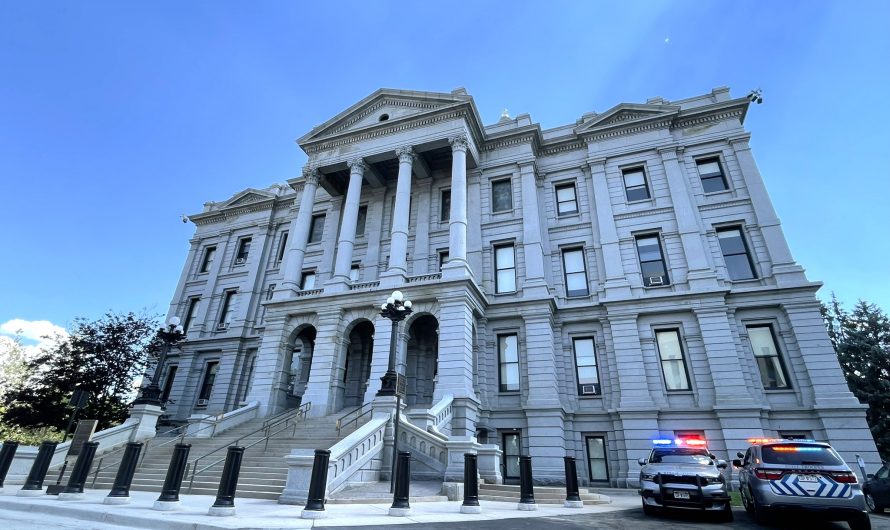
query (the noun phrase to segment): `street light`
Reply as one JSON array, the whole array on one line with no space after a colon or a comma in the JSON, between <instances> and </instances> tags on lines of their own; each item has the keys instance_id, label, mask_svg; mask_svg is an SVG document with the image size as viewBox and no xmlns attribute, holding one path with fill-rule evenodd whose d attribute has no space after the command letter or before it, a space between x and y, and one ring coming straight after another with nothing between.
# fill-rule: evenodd
<instances>
[{"instance_id":1,"label":"street light","mask_svg":"<svg viewBox=\"0 0 890 530\"><path fill-rule=\"evenodd\" d=\"M397 463L401 399L401 394L398 387L399 376L396 372L395 363L397 347L399 323L412 313L412 301L404 299L403 294L399 291L394 291L381 306L381 316L388 318L392 323L388 367L387 371L381 379L381 387L376 396L396 396L396 412L394 428L394 437L391 469L390 492L392 493L394 485Z\"/></svg>"},{"instance_id":2,"label":"street light","mask_svg":"<svg viewBox=\"0 0 890 530\"><path fill-rule=\"evenodd\" d=\"M151 382L148 386L143 388L139 397L134 402L135 405L151 405L163 407L161 400L161 390L158 385L160 374L171 346L175 344L184 338L184 329L180 324L180 318L173 316L168 319L166 326L162 326L158 331L158 337L163 341L163 347L153 374Z\"/></svg>"}]
</instances>

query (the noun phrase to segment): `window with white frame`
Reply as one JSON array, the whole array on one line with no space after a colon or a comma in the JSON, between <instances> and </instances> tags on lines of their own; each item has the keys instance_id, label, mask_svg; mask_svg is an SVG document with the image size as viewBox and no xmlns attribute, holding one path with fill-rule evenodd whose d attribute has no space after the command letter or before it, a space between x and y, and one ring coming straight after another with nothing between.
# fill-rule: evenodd
<instances>
[{"instance_id":1,"label":"window with white frame","mask_svg":"<svg viewBox=\"0 0 890 530\"><path fill-rule=\"evenodd\" d=\"M784 389L789 388L788 377L780 354L776 344L774 332L770 324L747 325L747 331L750 344L761 375L761 381L765 389Z\"/></svg>"},{"instance_id":2,"label":"window with white frame","mask_svg":"<svg viewBox=\"0 0 890 530\"><path fill-rule=\"evenodd\" d=\"M643 281L644 286L654 286L665 285L670 284L659 236L655 234L637 236L635 241L637 247Z\"/></svg>"},{"instance_id":3,"label":"window with white frame","mask_svg":"<svg viewBox=\"0 0 890 530\"><path fill-rule=\"evenodd\" d=\"M512 189L511 180L508 178L491 182L492 198L492 212L501 212L513 210L512 197Z\"/></svg>"},{"instance_id":4,"label":"window with white frame","mask_svg":"<svg viewBox=\"0 0 890 530\"><path fill-rule=\"evenodd\" d=\"M499 391L505 392L520 391L520 373L518 343L518 336L515 334L498 335L499 371Z\"/></svg>"},{"instance_id":5,"label":"window with white frame","mask_svg":"<svg viewBox=\"0 0 890 530\"><path fill-rule=\"evenodd\" d=\"M499 293L516 292L516 284L515 253L513 244L494 246L495 266L495 292Z\"/></svg>"},{"instance_id":6,"label":"window with white frame","mask_svg":"<svg viewBox=\"0 0 890 530\"><path fill-rule=\"evenodd\" d=\"M666 388L669 391L679 391L690 390L690 386L683 349L681 342L679 329L656 330L656 341Z\"/></svg>"},{"instance_id":7,"label":"window with white frame","mask_svg":"<svg viewBox=\"0 0 890 530\"><path fill-rule=\"evenodd\" d=\"M578 388L579 395L599 395L601 391L597 368L595 343L593 337L578 337L572 339L575 359Z\"/></svg>"},{"instance_id":8,"label":"window with white frame","mask_svg":"<svg viewBox=\"0 0 890 530\"><path fill-rule=\"evenodd\" d=\"M358 282L360 274L360 265L355 263L351 266L350 273L350 281L354 283Z\"/></svg>"},{"instance_id":9,"label":"window with white frame","mask_svg":"<svg viewBox=\"0 0 890 530\"><path fill-rule=\"evenodd\" d=\"M313 290L315 287L315 283L316 275L314 271L304 271L301 278L300 287L301 290Z\"/></svg>"},{"instance_id":10,"label":"window with white frame","mask_svg":"<svg viewBox=\"0 0 890 530\"><path fill-rule=\"evenodd\" d=\"M645 171L643 167L635 167L622 170L624 181L627 202L632 202L650 199L651 197L648 185Z\"/></svg>"},{"instance_id":11,"label":"window with white frame","mask_svg":"<svg viewBox=\"0 0 890 530\"><path fill-rule=\"evenodd\" d=\"M448 261L450 254L449 249L443 249L438 251L438 270L441 271L443 267Z\"/></svg>"},{"instance_id":12,"label":"window with white frame","mask_svg":"<svg viewBox=\"0 0 890 530\"><path fill-rule=\"evenodd\" d=\"M571 181L570 183L558 184L555 188L557 204L557 215L561 216L575 214L579 212L575 183Z\"/></svg>"},{"instance_id":13,"label":"window with white frame","mask_svg":"<svg viewBox=\"0 0 890 530\"><path fill-rule=\"evenodd\" d=\"M586 296L588 293L588 285L583 248L572 248L562 250L564 274L566 285L566 293L568 297L577 296Z\"/></svg>"},{"instance_id":14,"label":"window with white frame","mask_svg":"<svg viewBox=\"0 0 890 530\"><path fill-rule=\"evenodd\" d=\"M744 280L756 278L750 252L742 232L741 227L725 227L717 229L717 235L729 277L732 280Z\"/></svg>"},{"instance_id":15,"label":"window with white frame","mask_svg":"<svg viewBox=\"0 0 890 530\"><path fill-rule=\"evenodd\" d=\"M719 157L714 156L697 159L696 162L704 193L713 193L728 190L728 184Z\"/></svg>"}]
</instances>

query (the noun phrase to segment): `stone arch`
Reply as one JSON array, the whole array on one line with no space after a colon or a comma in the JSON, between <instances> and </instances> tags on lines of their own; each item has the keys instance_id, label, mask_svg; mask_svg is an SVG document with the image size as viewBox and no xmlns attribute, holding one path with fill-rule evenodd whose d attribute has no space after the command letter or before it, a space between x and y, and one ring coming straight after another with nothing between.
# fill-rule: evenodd
<instances>
[{"instance_id":1,"label":"stone arch","mask_svg":"<svg viewBox=\"0 0 890 530\"><path fill-rule=\"evenodd\" d=\"M362 315L349 320L344 319L345 323L337 349L335 371L331 389L334 394L333 405L333 410L337 411L362 405L369 383L373 353L373 346L375 327L372 319Z\"/></svg>"},{"instance_id":2,"label":"stone arch","mask_svg":"<svg viewBox=\"0 0 890 530\"><path fill-rule=\"evenodd\" d=\"M432 404L438 370L439 328L439 321L433 313L422 311L405 320L404 337L405 350L403 372L406 376L407 390L405 398L409 407L429 408Z\"/></svg>"},{"instance_id":3,"label":"stone arch","mask_svg":"<svg viewBox=\"0 0 890 530\"><path fill-rule=\"evenodd\" d=\"M314 318L311 322L303 321L294 327L288 336L285 347L283 369L281 373L279 385L284 394L284 404L288 409L299 406L306 389L311 371L312 360L315 347L315 340L317 333Z\"/></svg>"}]
</instances>

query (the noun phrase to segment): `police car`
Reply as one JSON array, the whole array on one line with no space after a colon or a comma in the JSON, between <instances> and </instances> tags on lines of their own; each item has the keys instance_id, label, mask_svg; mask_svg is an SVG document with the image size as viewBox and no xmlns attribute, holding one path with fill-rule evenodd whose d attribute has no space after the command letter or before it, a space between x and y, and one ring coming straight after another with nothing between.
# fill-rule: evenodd
<instances>
[{"instance_id":1,"label":"police car","mask_svg":"<svg viewBox=\"0 0 890 530\"><path fill-rule=\"evenodd\" d=\"M718 460L707 448L705 439L653 439L653 447L648 458L640 459L640 492L644 514L651 515L665 509L693 510L715 514L725 521L731 521L733 517L725 479L721 470L727 467L726 461Z\"/></svg>"},{"instance_id":2,"label":"police car","mask_svg":"<svg viewBox=\"0 0 890 530\"><path fill-rule=\"evenodd\" d=\"M751 439L752 446L743 454L738 452L739 459L733 461L733 465L739 469L740 493L746 511L760 524L767 523L774 512L815 512L824 520L846 520L853 530L869 530L871 526L863 495L856 476L829 444L806 440Z\"/></svg>"}]
</instances>

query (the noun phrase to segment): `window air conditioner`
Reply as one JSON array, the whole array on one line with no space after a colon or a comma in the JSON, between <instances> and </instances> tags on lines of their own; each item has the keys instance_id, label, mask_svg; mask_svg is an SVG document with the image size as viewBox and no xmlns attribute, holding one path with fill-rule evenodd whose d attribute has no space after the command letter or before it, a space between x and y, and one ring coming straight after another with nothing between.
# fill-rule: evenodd
<instances>
[{"instance_id":1,"label":"window air conditioner","mask_svg":"<svg viewBox=\"0 0 890 530\"><path fill-rule=\"evenodd\" d=\"M226 330L229 324L227 323L229 322L222 322L217 324L217 330Z\"/></svg>"},{"instance_id":2,"label":"window air conditioner","mask_svg":"<svg viewBox=\"0 0 890 530\"><path fill-rule=\"evenodd\" d=\"M581 394L584 395L592 395L596 394L596 389L595 385L582 385L581 388Z\"/></svg>"},{"instance_id":3,"label":"window air conditioner","mask_svg":"<svg viewBox=\"0 0 890 530\"><path fill-rule=\"evenodd\" d=\"M235 263L237 265L243 264L246 263L246 258L236 258Z\"/></svg>"},{"instance_id":4,"label":"window air conditioner","mask_svg":"<svg viewBox=\"0 0 890 530\"><path fill-rule=\"evenodd\" d=\"M196 405L198 407L205 407L208 405L209 401L208 399L198 399Z\"/></svg>"},{"instance_id":5,"label":"window air conditioner","mask_svg":"<svg viewBox=\"0 0 890 530\"><path fill-rule=\"evenodd\" d=\"M662 285L664 284L664 280L663 276L649 276L648 279L649 285Z\"/></svg>"}]
</instances>

